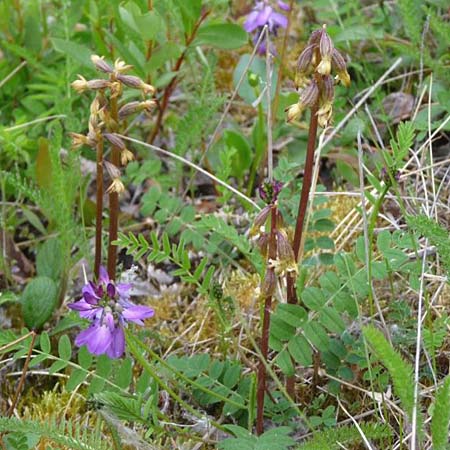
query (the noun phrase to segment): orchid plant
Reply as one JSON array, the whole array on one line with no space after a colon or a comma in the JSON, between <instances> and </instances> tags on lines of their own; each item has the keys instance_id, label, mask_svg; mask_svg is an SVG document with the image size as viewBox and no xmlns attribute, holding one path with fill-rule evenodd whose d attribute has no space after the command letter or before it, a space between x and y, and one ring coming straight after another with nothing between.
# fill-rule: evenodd
<instances>
[{"instance_id":1,"label":"orchid plant","mask_svg":"<svg viewBox=\"0 0 450 450\"><path fill-rule=\"evenodd\" d=\"M96 151L97 160L96 209L95 258L94 271L96 281L90 281L82 288L82 299L69 304L69 308L78 312L81 317L89 320L92 324L77 336L75 342L77 346L85 345L90 353L97 355L105 354L112 358L121 358L125 349L125 338L124 329L129 321L143 326L142 320L152 317L154 313L152 308L133 304L130 299L131 284L115 283L116 270L117 248L113 243L117 238L119 206L119 194L126 190L121 180L121 166L125 166L135 157L121 138L120 131L128 117L135 113L150 112L156 105L156 101L145 97L154 95L155 89L138 77L126 74L133 67L118 59L112 67L101 57L93 55L91 59L97 70L108 75L108 79L99 79L87 80L82 76L71 85L79 93L94 91L96 95L90 107L89 128L87 135L71 133L73 149L85 145ZM103 171L105 167L111 182L106 192L109 196L110 217L109 226L108 268L101 266L103 205ZM124 87L140 90L143 100L120 104ZM111 161L104 160L104 144L111 144Z\"/></svg>"}]
</instances>

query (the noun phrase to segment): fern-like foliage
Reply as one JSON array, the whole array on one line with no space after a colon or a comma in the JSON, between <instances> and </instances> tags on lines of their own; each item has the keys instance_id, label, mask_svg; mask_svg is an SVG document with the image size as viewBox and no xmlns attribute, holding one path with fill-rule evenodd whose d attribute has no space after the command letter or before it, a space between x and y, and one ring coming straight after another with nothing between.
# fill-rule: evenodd
<instances>
[{"instance_id":1,"label":"fern-like foliage","mask_svg":"<svg viewBox=\"0 0 450 450\"><path fill-rule=\"evenodd\" d=\"M350 426L345 426L336 428L329 429L319 432L309 441L296 448L299 450L336 450L355 443L361 442L361 436L356 427ZM371 440L376 440L387 439L392 433L386 425L373 423L360 424L360 427L366 437Z\"/></svg>"},{"instance_id":2,"label":"fern-like foliage","mask_svg":"<svg viewBox=\"0 0 450 450\"><path fill-rule=\"evenodd\" d=\"M364 328L363 332L366 339L374 350L376 355L387 369L393 381L394 388L395 392L400 399L404 409L410 419L412 419L414 403L414 389L413 370L411 365L404 361L398 352L390 345L381 332L372 326Z\"/></svg>"},{"instance_id":3,"label":"fern-like foliage","mask_svg":"<svg viewBox=\"0 0 450 450\"><path fill-rule=\"evenodd\" d=\"M36 435L47 439L60 446L64 446L74 450L110 450L110 444L103 439L101 433L93 431L93 428L88 428L78 422L62 420L57 420L53 418L47 422L42 422L27 420L21 420L16 418L0 417L0 433L18 432Z\"/></svg>"},{"instance_id":4,"label":"fern-like foliage","mask_svg":"<svg viewBox=\"0 0 450 450\"><path fill-rule=\"evenodd\" d=\"M400 13L403 23L406 34L411 39L414 44L419 44L421 40L421 36L423 24L422 0L399 0L398 5Z\"/></svg>"},{"instance_id":5,"label":"fern-like foliage","mask_svg":"<svg viewBox=\"0 0 450 450\"><path fill-rule=\"evenodd\" d=\"M448 431L450 420L450 377L447 377L444 382L443 386L437 392L434 405L431 428L433 447L434 450L446 450L448 447L448 443L449 431Z\"/></svg>"},{"instance_id":6,"label":"fern-like foliage","mask_svg":"<svg viewBox=\"0 0 450 450\"><path fill-rule=\"evenodd\" d=\"M450 277L450 235L446 229L434 220L424 215L417 216L411 216L407 217L407 222L410 227L418 232L425 237L428 238L432 245L436 247L439 257L447 272L447 276Z\"/></svg>"}]
</instances>

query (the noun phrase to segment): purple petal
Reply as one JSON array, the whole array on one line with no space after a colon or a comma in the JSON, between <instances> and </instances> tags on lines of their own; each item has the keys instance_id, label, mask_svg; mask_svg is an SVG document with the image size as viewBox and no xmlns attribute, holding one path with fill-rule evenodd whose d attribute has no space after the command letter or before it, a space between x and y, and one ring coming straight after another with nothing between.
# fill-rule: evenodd
<instances>
[{"instance_id":1,"label":"purple petal","mask_svg":"<svg viewBox=\"0 0 450 450\"><path fill-rule=\"evenodd\" d=\"M110 280L108 273L105 267L103 266L101 266L99 270L99 279L98 281L103 284L108 284Z\"/></svg>"},{"instance_id":2,"label":"purple petal","mask_svg":"<svg viewBox=\"0 0 450 450\"><path fill-rule=\"evenodd\" d=\"M89 311L92 309L92 305L88 303L83 299L80 300L72 303L69 303L67 306L71 309L77 311Z\"/></svg>"},{"instance_id":3,"label":"purple petal","mask_svg":"<svg viewBox=\"0 0 450 450\"><path fill-rule=\"evenodd\" d=\"M290 6L286 3L280 0L278 0L277 3L280 9L285 10L283 11L288 11L290 10Z\"/></svg>"},{"instance_id":4,"label":"purple petal","mask_svg":"<svg viewBox=\"0 0 450 450\"><path fill-rule=\"evenodd\" d=\"M94 329L90 334L86 342L87 347L90 353L97 355L106 353L112 341L112 333L109 327L104 325L93 327Z\"/></svg>"},{"instance_id":5,"label":"purple petal","mask_svg":"<svg viewBox=\"0 0 450 450\"><path fill-rule=\"evenodd\" d=\"M113 283L109 282L107 286L107 294L112 300L115 297L116 293L116 289Z\"/></svg>"},{"instance_id":6,"label":"purple petal","mask_svg":"<svg viewBox=\"0 0 450 450\"><path fill-rule=\"evenodd\" d=\"M244 27L245 31L249 32L250 33L255 30L258 26L256 19L258 17L259 13L258 11L252 11L247 17L246 22L245 20Z\"/></svg>"},{"instance_id":7,"label":"purple petal","mask_svg":"<svg viewBox=\"0 0 450 450\"><path fill-rule=\"evenodd\" d=\"M268 5L266 5L263 9L258 15L255 21L256 22L258 26L262 26L266 25L274 12L273 11L272 7Z\"/></svg>"},{"instance_id":8,"label":"purple petal","mask_svg":"<svg viewBox=\"0 0 450 450\"><path fill-rule=\"evenodd\" d=\"M114 331L112 337L112 341L110 346L107 351L107 355L111 358L119 358L123 355L125 348L125 339L124 332L122 327L117 327Z\"/></svg>"},{"instance_id":9,"label":"purple petal","mask_svg":"<svg viewBox=\"0 0 450 450\"><path fill-rule=\"evenodd\" d=\"M130 295L129 291L132 289L132 285L128 283L118 283L116 287L119 297L124 299L128 299L130 296Z\"/></svg>"},{"instance_id":10,"label":"purple petal","mask_svg":"<svg viewBox=\"0 0 450 450\"><path fill-rule=\"evenodd\" d=\"M91 282L84 286L83 285L82 292L83 296L87 303L92 304L97 304L99 299L101 297L97 295L95 291L95 285Z\"/></svg>"},{"instance_id":11,"label":"purple petal","mask_svg":"<svg viewBox=\"0 0 450 450\"><path fill-rule=\"evenodd\" d=\"M287 28L288 22L288 21L287 17L282 14L275 12L271 15L270 20L272 29L274 25L277 26L279 26L283 28Z\"/></svg>"},{"instance_id":12,"label":"purple petal","mask_svg":"<svg viewBox=\"0 0 450 450\"><path fill-rule=\"evenodd\" d=\"M154 316L154 311L151 307L136 305L138 306L132 306L123 310L122 315L126 320L131 321L137 323L141 325L143 324L142 319L146 319Z\"/></svg>"},{"instance_id":13,"label":"purple petal","mask_svg":"<svg viewBox=\"0 0 450 450\"><path fill-rule=\"evenodd\" d=\"M79 347L88 343L94 333L95 333L98 326L98 325L93 324L95 325L92 325L88 328L80 332L75 339L75 344Z\"/></svg>"},{"instance_id":14,"label":"purple petal","mask_svg":"<svg viewBox=\"0 0 450 450\"><path fill-rule=\"evenodd\" d=\"M111 331L111 332L114 331L115 327L114 319L113 315L109 312L104 315L102 322L102 324L108 327Z\"/></svg>"},{"instance_id":15,"label":"purple petal","mask_svg":"<svg viewBox=\"0 0 450 450\"><path fill-rule=\"evenodd\" d=\"M79 312L80 317L92 320L98 315L102 312L103 308L99 307L95 307L87 302L83 299L76 302L68 304L68 307L71 309Z\"/></svg>"}]
</instances>

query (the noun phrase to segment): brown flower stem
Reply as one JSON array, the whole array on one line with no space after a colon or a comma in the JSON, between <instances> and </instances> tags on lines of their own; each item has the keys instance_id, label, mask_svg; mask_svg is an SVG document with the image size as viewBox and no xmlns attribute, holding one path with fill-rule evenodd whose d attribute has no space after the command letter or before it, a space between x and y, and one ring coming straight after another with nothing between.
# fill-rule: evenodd
<instances>
[{"instance_id":1,"label":"brown flower stem","mask_svg":"<svg viewBox=\"0 0 450 450\"><path fill-rule=\"evenodd\" d=\"M99 269L101 264L102 248L102 226L103 204L103 138L101 137L97 145L97 149L96 160L97 164L96 171L96 223L95 246L95 255L94 270L95 276L98 280L99 274Z\"/></svg>"},{"instance_id":2,"label":"brown flower stem","mask_svg":"<svg viewBox=\"0 0 450 450\"><path fill-rule=\"evenodd\" d=\"M147 140L149 144L153 143L161 128L163 117L167 108L170 97L176 86L179 80L177 75L175 75L165 89L159 107L155 125ZM193 41L201 24L206 18L211 11L205 10L195 25L191 34L186 37L185 47L186 47L177 60L171 72L178 73L180 70L181 66L185 59L189 46Z\"/></svg>"},{"instance_id":3,"label":"brown flower stem","mask_svg":"<svg viewBox=\"0 0 450 450\"><path fill-rule=\"evenodd\" d=\"M262 358L259 362L258 368L257 391L256 398L257 404L256 433L259 435L264 432L264 401L266 389L266 368L265 364L267 360L268 351L270 320L272 301L272 296L266 294L263 314L263 318L261 344L261 350ZM276 205L272 205L271 214L271 226L269 246L269 258L275 260L276 258L276 227L277 209Z\"/></svg>"},{"instance_id":4,"label":"brown flower stem","mask_svg":"<svg viewBox=\"0 0 450 450\"><path fill-rule=\"evenodd\" d=\"M303 234L304 223L308 202L311 186L313 170L314 156L318 124L318 117L317 115L318 107L317 103L311 110L311 115L309 128L307 150L302 188L297 217L293 243L293 249L296 262L298 262L299 252ZM290 304L296 304L298 300L295 288L296 277L288 273L286 278L287 286L287 302ZM291 397L295 399L295 376L291 376L286 378L286 390Z\"/></svg>"},{"instance_id":5,"label":"brown flower stem","mask_svg":"<svg viewBox=\"0 0 450 450\"><path fill-rule=\"evenodd\" d=\"M113 241L117 240L118 228L119 204L119 196L117 192L111 192L109 196L110 218L109 229L108 256L107 265L108 274L111 280L115 280L117 257L117 246L112 244ZM111 163L120 168L120 150L117 146L112 146L111 157ZM117 98L111 98L111 119L116 123L118 123L118 115Z\"/></svg>"},{"instance_id":6,"label":"brown flower stem","mask_svg":"<svg viewBox=\"0 0 450 450\"><path fill-rule=\"evenodd\" d=\"M32 337L28 351L23 368L21 377L18 384L13 400L7 412L7 417L11 417L17 404L20 394L22 391L26 376L32 353L37 335L36 332L32 331L31 334Z\"/></svg>"}]
</instances>

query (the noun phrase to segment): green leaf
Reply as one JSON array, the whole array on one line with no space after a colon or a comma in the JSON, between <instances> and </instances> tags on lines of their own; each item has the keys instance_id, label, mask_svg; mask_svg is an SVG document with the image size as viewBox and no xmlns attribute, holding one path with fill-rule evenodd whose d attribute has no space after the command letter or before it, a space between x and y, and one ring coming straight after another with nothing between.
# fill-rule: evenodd
<instances>
[{"instance_id":1,"label":"green leaf","mask_svg":"<svg viewBox=\"0 0 450 450\"><path fill-rule=\"evenodd\" d=\"M117 372L115 379L115 384L125 389L126 388L131 385L132 377L132 360L129 358L125 358L127 359L123 360Z\"/></svg>"},{"instance_id":2,"label":"green leaf","mask_svg":"<svg viewBox=\"0 0 450 450\"><path fill-rule=\"evenodd\" d=\"M27 327L34 329L38 329L42 327L47 320L51 317L57 303L57 287L54 281L47 277L37 277L30 282L25 289L21 297L22 309L24 320Z\"/></svg>"},{"instance_id":3,"label":"green leaf","mask_svg":"<svg viewBox=\"0 0 450 450\"><path fill-rule=\"evenodd\" d=\"M179 57L183 51L183 47L173 42L167 42L159 47L152 53L152 57L150 59L146 64L146 69L148 72L156 70L160 68L168 61ZM158 187L154 188L159 191Z\"/></svg>"},{"instance_id":4,"label":"green leaf","mask_svg":"<svg viewBox=\"0 0 450 450\"><path fill-rule=\"evenodd\" d=\"M58 342L58 353L61 359L68 361L69 361L71 357L72 351L71 343L69 337L66 335L62 335Z\"/></svg>"},{"instance_id":5,"label":"green leaf","mask_svg":"<svg viewBox=\"0 0 450 450\"><path fill-rule=\"evenodd\" d=\"M63 369L68 366L68 361L57 360L51 365L49 369L49 372L52 376L52 374L60 372Z\"/></svg>"},{"instance_id":6,"label":"green leaf","mask_svg":"<svg viewBox=\"0 0 450 450\"><path fill-rule=\"evenodd\" d=\"M296 304L279 303L277 307L273 317L275 316L285 322L289 325L297 328L303 324L307 318L307 313L304 308Z\"/></svg>"},{"instance_id":7,"label":"green leaf","mask_svg":"<svg viewBox=\"0 0 450 450\"><path fill-rule=\"evenodd\" d=\"M193 44L198 46L203 45L209 45L221 49L226 49L230 50L239 48L248 43L248 34L244 31L242 27L236 24L226 23L222 24L203 25L199 28L197 36L195 39Z\"/></svg>"},{"instance_id":8,"label":"green leaf","mask_svg":"<svg viewBox=\"0 0 450 450\"><path fill-rule=\"evenodd\" d=\"M65 387L69 392L72 391L83 382L86 378L88 374L85 370L81 369L75 369L72 373Z\"/></svg>"},{"instance_id":9,"label":"green leaf","mask_svg":"<svg viewBox=\"0 0 450 450\"><path fill-rule=\"evenodd\" d=\"M72 41L69 41L57 38L52 38L51 41L56 51L57 51L71 57L85 67L92 69L92 64L90 60L90 57L92 53L89 49L83 46Z\"/></svg>"},{"instance_id":10,"label":"green leaf","mask_svg":"<svg viewBox=\"0 0 450 450\"><path fill-rule=\"evenodd\" d=\"M310 322L304 325L304 334L307 339L311 341L316 348L321 351L327 351L329 347L329 338L324 328L319 323L315 322Z\"/></svg>"},{"instance_id":11,"label":"green leaf","mask_svg":"<svg viewBox=\"0 0 450 450\"><path fill-rule=\"evenodd\" d=\"M442 387L437 391L434 404L434 409L432 414L431 433L432 434L433 450L446 450L448 447L449 425L450 421L450 376L447 376Z\"/></svg>"},{"instance_id":12,"label":"green leaf","mask_svg":"<svg viewBox=\"0 0 450 450\"><path fill-rule=\"evenodd\" d=\"M194 25L200 17L201 12L202 0L192 0L188 1L182 0L174 0L178 5L180 9L181 14L186 34L190 34L192 32Z\"/></svg>"},{"instance_id":13,"label":"green leaf","mask_svg":"<svg viewBox=\"0 0 450 450\"><path fill-rule=\"evenodd\" d=\"M46 241L39 250L36 259L36 266L38 275L50 278L56 281L59 279L62 269L63 254L60 241L55 238Z\"/></svg>"},{"instance_id":14,"label":"green leaf","mask_svg":"<svg viewBox=\"0 0 450 450\"><path fill-rule=\"evenodd\" d=\"M153 10L146 13L146 14L135 17L135 20L139 31L143 39L150 40L154 40L159 32L163 32L165 28L165 24L163 18L159 15L157 11Z\"/></svg>"},{"instance_id":15,"label":"green leaf","mask_svg":"<svg viewBox=\"0 0 450 450\"><path fill-rule=\"evenodd\" d=\"M47 332L43 332L40 336L40 342L39 340L41 350L45 353L50 354L51 350L51 345L49 337Z\"/></svg>"},{"instance_id":16,"label":"green leaf","mask_svg":"<svg viewBox=\"0 0 450 450\"><path fill-rule=\"evenodd\" d=\"M301 293L301 298L305 305L309 308L317 311L321 309L326 303L326 299L320 288L314 287L308 287Z\"/></svg>"},{"instance_id":17,"label":"green leaf","mask_svg":"<svg viewBox=\"0 0 450 450\"><path fill-rule=\"evenodd\" d=\"M288 349L291 355L295 360L297 362L303 366L310 366L312 363L312 350L310 345L307 341L303 336L297 335L290 340L288 344Z\"/></svg>"},{"instance_id":18,"label":"green leaf","mask_svg":"<svg viewBox=\"0 0 450 450\"><path fill-rule=\"evenodd\" d=\"M91 365L93 360L93 356L88 350L86 346L83 346L79 349L78 354L78 362L80 366L84 369L89 369Z\"/></svg>"},{"instance_id":19,"label":"green leaf","mask_svg":"<svg viewBox=\"0 0 450 450\"><path fill-rule=\"evenodd\" d=\"M227 147L236 149L236 152L233 156L232 163L233 161L233 174L238 177L242 177L246 170L248 170L251 164L252 160L252 150L250 145L248 141L245 136L238 132L233 130L225 130L223 135L225 143Z\"/></svg>"},{"instance_id":20,"label":"green leaf","mask_svg":"<svg viewBox=\"0 0 450 450\"><path fill-rule=\"evenodd\" d=\"M403 407L411 421L414 403L414 382L412 374L412 366L403 360L399 353L394 349L381 332L371 325L363 329L364 336L375 351L376 355L386 367L393 381L395 392L401 400Z\"/></svg>"},{"instance_id":21,"label":"green leaf","mask_svg":"<svg viewBox=\"0 0 450 450\"><path fill-rule=\"evenodd\" d=\"M291 357L287 349L284 349L278 354L274 360L274 361L285 375L290 376L294 375L295 374L295 370L292 362Z\"/></svg>"},{"instance_id":22,"label":"green leaf","mask_svg":"<svg viewBox=\"0 0 450 450\"><path fill-rule=\"evenodd\" d=\"M319 315L321 323L330 331L335 333L340 334L345 331L346 327L345 324L340 315L334 308L329 307L325 307L320 311Z\"/></svg>"}]
</instances>

